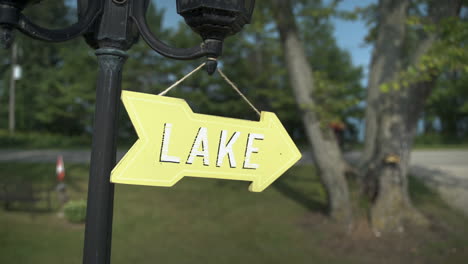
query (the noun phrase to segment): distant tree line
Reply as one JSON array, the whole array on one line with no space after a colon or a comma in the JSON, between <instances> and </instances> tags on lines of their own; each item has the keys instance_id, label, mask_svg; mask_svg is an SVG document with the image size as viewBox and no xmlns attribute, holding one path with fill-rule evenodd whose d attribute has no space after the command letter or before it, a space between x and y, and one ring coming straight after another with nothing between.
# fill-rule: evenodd
<instances>
[{"instance_id":1,"label":"distant tree line","mask_svg":"<svg viewBox=\"0 0 468 264\"><path fill-rule=\"evenodd\" d=\"M93 50L88 47L82 39L60 44L42 43L17 34L17 42L20 50L19 63L23 69L23 78L17 82L17 130L22 131L44 131L68 135L78 135L91 133L94 104L97 65ZM253 24L246 27L242 33L227 40L225 45L221 64L227 74L260 109L276 112L296 139L301 140L304 134L300 118L297 114L296 103L292 93L277 33L266 15L267 10L257 9ZM320 98L324 103L319 110L330 121L348 122L352 118L358 119L362 117L362 108L358 104L363 98L363 89L360 83L363 69L353 66L349 54L338 47L333 36L333 26L328 18L323 17L315 20L304 19L303 27L311 30L303 30L303 36L308 43L307 60L320 70L315 73L320 83ZM129 52L130 57L125 67L123 88L155 94L168 86L204 61L183 62L166 59L152 51L141 39ZM172 91L169 96L185 98L197 112L250 119L256 119L255 114L219 76L211 77L199 72ZM165 12L152 5L147 14L152 30L164 41L180 47L196 46L200 41L199 36L195 34L183 23L176 28L168 30L161 27ZM56 27L73 22L75 10L59 1L46 1L27 10L30 17L39 24ZM1 50L1 72L2 79L0 103L0 128L7 128L8 107L9 51ZM121 136L134 134L131 125L123 113ZM350 138L355 138L357 129L349 122Z\"/></svg>"}]
</instances>

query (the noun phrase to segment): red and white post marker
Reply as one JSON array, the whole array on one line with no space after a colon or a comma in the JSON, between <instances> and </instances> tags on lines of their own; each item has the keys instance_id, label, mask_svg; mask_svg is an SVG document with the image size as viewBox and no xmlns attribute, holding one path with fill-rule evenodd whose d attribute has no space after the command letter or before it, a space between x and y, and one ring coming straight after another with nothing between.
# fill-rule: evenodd
<instances>
[{"instance_id":1,"label":"red and white post marker","mask_svg":"<svg viewBox=\"0 0 468 264\"><path fill-rule=\"evenodd\" d=\"M63 158L60 154L57 158L56 169L57 181L59 182L63 182L65 177L65 170L64 165Z\"/></svg>"},{"instance_id":2,"label":"red and white post marker","mask_svg":"<svg viewBox=\"0 0 468 264\"><path fill-rule=\"evenodd\" d=\"M67 191L66 184L64 183L65 175L65 169L64 165L63 158L60 154L57 158L56 167L56 175L58 183L56 189L58 195L58 199L62 208L64 204L68 202L69 198ZM58 213L60 217L63 217L63 213L62 211Z\"/></svg>"}]
</instances>

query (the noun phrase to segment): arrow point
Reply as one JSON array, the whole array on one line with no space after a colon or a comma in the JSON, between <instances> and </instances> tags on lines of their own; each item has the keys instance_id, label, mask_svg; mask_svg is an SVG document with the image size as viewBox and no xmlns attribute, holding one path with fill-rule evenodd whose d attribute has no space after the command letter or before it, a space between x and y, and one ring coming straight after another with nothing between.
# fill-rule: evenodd
<instances>
[{"instance_id":1,"label":"arrow point","mask_svg":"<svg viewBox=\"0 0 468 264\"><path fill-rule=\"evenodd\" d=\"M270 164L271 168L267 171L269 172L256 179L249 187L249 191L256 192L260 192L264 190L298 161L299 161L302 156L301 152L299 150L278 118L274 113L268 112L262 112L261 119L262 122L265 122L267 127L276 131L278 138L277 145L277 149L281 149L279 156L277 162L271 162Z\"/></svg>"}]
</instances>

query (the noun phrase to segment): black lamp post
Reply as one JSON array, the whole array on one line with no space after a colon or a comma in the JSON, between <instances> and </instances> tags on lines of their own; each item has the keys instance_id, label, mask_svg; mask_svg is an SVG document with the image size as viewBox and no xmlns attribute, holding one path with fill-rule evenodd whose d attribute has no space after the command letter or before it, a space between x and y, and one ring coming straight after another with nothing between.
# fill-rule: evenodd
<instances>
[{"instance_id":1,"label":"black lamp post","mask_svg":"<svg viewBox=\"0 0 468 264\"><path fill-rule=\"evenodd\" d=\"M5 47L9 47L13 41L13 30L17 29L24 34L36 39L51 42L60 42L83 36L89 45L96 50L99 67L96 96L96 104L88 196L88 201L83 264L97 264L110 263L110 255L112 228L114 185L110 183L110 173L115 164L117 119L120 102L122 69L127 56L126 52L137 40L140 35L151 48L162 55L173 59L186 60L204 57L217 59L222 53L223 40L228 36L239 32L245 24L250 22L254 6L255 0L176 0L178 13L184 17L188 25L202 37L203 41L199 46L188 48L176 48L168 46L157 38L149 29L145 16L150 0L77 0L79 17L78 22L64 29L47 29L35 24L22 14L23 9L42 0L0 0L0 41ZM205 68L211 75L218 65L215 60L209 59Z\"/></svg>"}]
</instances>

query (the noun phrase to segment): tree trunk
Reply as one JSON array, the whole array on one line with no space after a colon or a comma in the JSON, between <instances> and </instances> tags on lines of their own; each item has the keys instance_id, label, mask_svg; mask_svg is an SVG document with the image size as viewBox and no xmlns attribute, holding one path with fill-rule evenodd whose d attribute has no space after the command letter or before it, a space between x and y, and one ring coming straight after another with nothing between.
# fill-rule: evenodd
<instances>
[{"instance_id":1,"label":"tree trunk","mask_svg":"<svg viewBox=\"0 0 468 264\"><path fill-rule=\"evenodd\" d=\"M377 113L377 133L375 137L374 152L372 159L368 164L375 164L368 171L371 180L376 183L375 200L371 210L371 223L376 233L399 231L403 231L403 223L408 221L418 224L427 224L427 220L412 206L408 191L408 181L407 174L409 165L410 155L414 137L416 133L417 123L424 108L424 104L434 84L435 76L432 81L416 83L409 87L405 87L400 91L391 91L387 93L381 93L379 97L379 106ZM460 11L461 0L451 0L449 1L430 1L429 12L430 17L435 24L442 18L455 15ZM421 41L410 60L410 64L416 64L420 59L430 48L436 39L435 34L430 34ZM385 4L388 0L381 0L381 5ZM405 17L402 13L401 21L405 21ZM388 72L395 77L396 72Z\"/></svg>"},{"instance_id":2,"label":"tree trunk","mask_svg":"<svg viewBox=\"0 0 468 264\"><path fill-rule=\"evenodd\" d=\"M379 19L377 40L374 47L370 70L367 93L366 121L365 142L364 151L360 162L365 171L367 167L372 167L375 165L370 163L377 150L376 142L378 126L380 99L381 92L379 87L384 83L392 81L401 69L401 50L405 36L406 13L408 8L409 0L382 0L379 2L378 13Z\"/></svg>"},{"instance_id":3,"label":"tree trunk","mask_svg":"<svg viewBox=\"0 0 468 264\"><path fill-rule=\"evenodd\" d=\"M346 224L350 224L352 220L352 211L347 183L345 177L345 163L335 137L330 128L321 125L318 115L312 110L316 104L312 95L314 90L314 86L311 67L307 60L304 47L298 35L298 31L293 12L293 7L290 0L273 0L275 19L280 36L287 68L291 84L297 102L300 108L303 122L309 142L311 143L313 154L328 196L330 214L333 219Z\"/></svg>"},{"instance_id":4,"label":"tree trunk","mask_svg":"<svg viewBox=\"0 0 468 264\"><path fill-rule=\"evenodd\" d=\"M382 101L383 107L379 114L379 123L378 121L379 132L376 140L379 147L373 161L376 166L371 172L370 176L376 183L376 196L370 214L372 227L376 233L403 231L403 222L410 221L414 223L423 224L427 222L424 217L417 212L413 207L408 192L408 180L407 175L413 138L416 131L416 126L418 117L417 113L421 112L426 97L429 93L423 93L424 89L418 89L417 93L420 99L416 102L412 97L410 91L400 92L389 92ZM430 88L430 84L424 85L420 85L425 88ZM407 115L408 110L413 111L411 115Z\"/></svg>"}]
</instances>

